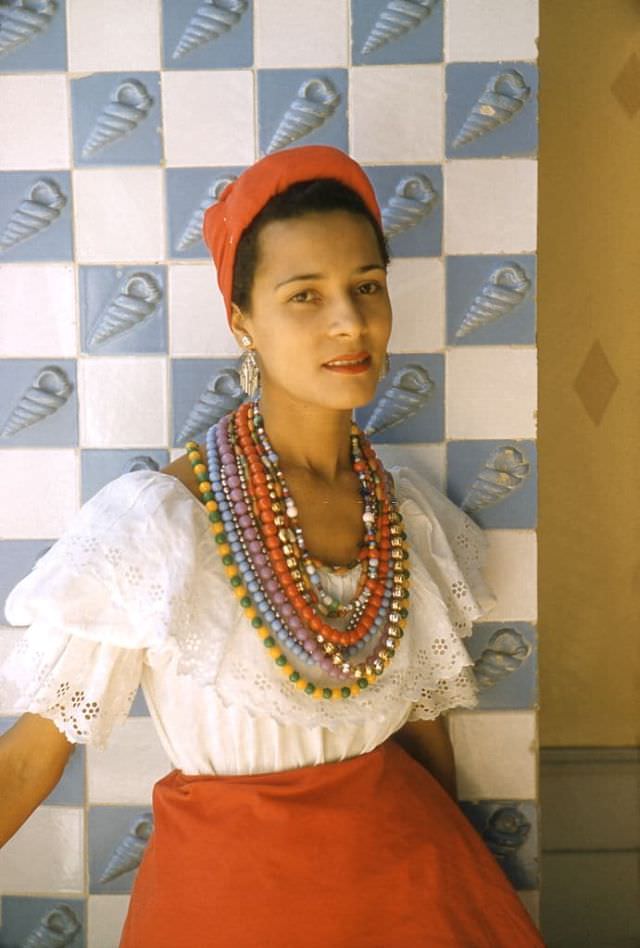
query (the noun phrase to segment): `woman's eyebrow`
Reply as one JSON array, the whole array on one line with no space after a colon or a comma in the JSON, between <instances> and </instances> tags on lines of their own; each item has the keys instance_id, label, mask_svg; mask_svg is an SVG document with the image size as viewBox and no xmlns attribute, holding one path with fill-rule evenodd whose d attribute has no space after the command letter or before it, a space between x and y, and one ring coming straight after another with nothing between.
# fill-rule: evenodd
<instances>
[{"instance_id":1,"label":"woman's eyebrow","mask_svg":"<svg viewBox=\"0 0 640 948\"><path fill-rule=\"evenodd\" d=\"M326 275L319 273L310 273L308 274L302 274L293 276L275 285L275 290L287 283L311 279L324 279ZM382 264L376 263L361 266L354 271L356 273L362 273L377 269L381 270L385 270L385 268Z\"/></svg>"}]
</instances>

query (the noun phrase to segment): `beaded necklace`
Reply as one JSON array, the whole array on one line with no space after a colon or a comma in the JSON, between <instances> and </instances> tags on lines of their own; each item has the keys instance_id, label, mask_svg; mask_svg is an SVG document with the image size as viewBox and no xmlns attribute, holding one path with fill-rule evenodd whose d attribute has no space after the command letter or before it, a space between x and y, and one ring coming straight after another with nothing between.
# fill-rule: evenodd
<instances>
[{"instance_id":1,"label":"beaded necklace","mask_svg":"<svg viewBox=\"0 0 640 948\"><path fill-rule=\"evenodd\" d=\"M344 605L322 589L318 561L309 555L298 519L298 512L265 430L261 414L254 403L249 400L207 430L206 445L209 471L195 441L185 444L210 521L210 527L228 579L247 616L279 668L295 686L313 698L342 699L355 696L378 680L394 657L408 616L409 576L406 538L391 482L363 432L353 423L351 434L352 465L358 477L363 504L364 539L358 557L362 574L353 601ZM329 676L341 680L341 687L322 687L296 669L283 650L284 646L305 665L316 665ZM343 631L329 624L327 618L347 618ZM369 655L352 658L367 645Z\"/></svg>"}]
</instances>

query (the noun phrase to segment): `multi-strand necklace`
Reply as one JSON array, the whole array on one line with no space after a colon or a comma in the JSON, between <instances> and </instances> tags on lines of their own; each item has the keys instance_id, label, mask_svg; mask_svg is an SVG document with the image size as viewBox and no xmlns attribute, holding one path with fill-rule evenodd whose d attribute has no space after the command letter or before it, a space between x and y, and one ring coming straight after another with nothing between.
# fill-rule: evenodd
<instances>
[{"instance_id":1,"label":"multi-strand necklace","mask_svg":"<svg viewBox=\"0 0 640 948\"><path fill-rule=\"evenodd\" d=\"M372 447L357 425L351 424L351 456L363 503L364 537L359 551L360 578L354 597L349 603L342 603L323 588L320 568L306 547L296 505L265 430L262 417L254 402L248 401L209 428L206 438L209 471L194 440L185 444L210 521L210 527L227 576L244 612L279 668L295 686L314 698L338 699L355 696L378 680L394 657L406 623L409 589L408 548L392 485ZM298 659L305 665L314 665L341 683L336 687L322 687L293 666ZM330 619L342 620L343 629L330 624ZM286 648L295 658L289 658L282 648Z\"/></svg>"}]
</instances>

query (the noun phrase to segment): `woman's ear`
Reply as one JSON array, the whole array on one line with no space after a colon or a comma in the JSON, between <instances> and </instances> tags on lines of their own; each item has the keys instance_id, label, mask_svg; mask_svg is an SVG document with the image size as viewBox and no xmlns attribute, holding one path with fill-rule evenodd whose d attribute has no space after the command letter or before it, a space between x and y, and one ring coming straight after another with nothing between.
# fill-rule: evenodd
<instances>
[{"instance_id":1,"label":"woman's ear","mask_svg":"<svg viewBox=\"0 0 640 948\"><path fill-rule=\"evenodd\" d=\"M251 336L248 326L248 321L246 316L235 303L231 303L232 307L230 319L230 327L234 335L239 346L243 349L242 337L247 335Z\"/></svg>"}]
</instances>

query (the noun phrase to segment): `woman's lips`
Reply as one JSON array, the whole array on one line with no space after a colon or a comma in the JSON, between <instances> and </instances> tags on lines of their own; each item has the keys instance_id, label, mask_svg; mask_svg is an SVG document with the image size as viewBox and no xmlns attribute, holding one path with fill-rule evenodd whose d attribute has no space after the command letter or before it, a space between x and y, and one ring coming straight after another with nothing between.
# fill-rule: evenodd
<instances>
[{"instance_id":1,"label":"woman's lips","mask_svg":"<svg viewBox=\"0 0 640 948\"><path fill-rule=\"evenodd\" d=\"M368 371L371 365L371 355L362 353L351 356L341 357L323 365L323 367L333 372L337 372L343 374L360 374Z\"/></svg>"}]
</instances>

